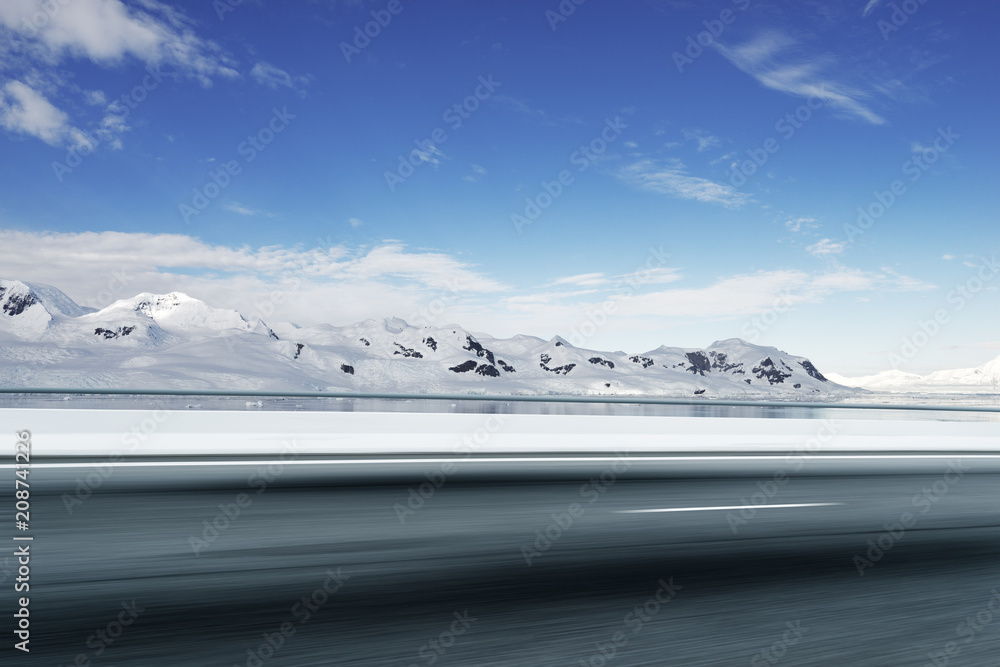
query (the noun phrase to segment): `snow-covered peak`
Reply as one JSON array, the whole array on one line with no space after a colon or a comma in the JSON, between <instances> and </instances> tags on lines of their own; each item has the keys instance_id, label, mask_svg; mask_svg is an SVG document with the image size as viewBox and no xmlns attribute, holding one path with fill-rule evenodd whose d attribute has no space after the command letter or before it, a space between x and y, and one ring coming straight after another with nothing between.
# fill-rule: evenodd
<instances>
[{"instance_id":1,"label":"snow-covered peak","mask_svg":"<svg viewBox=\"0 0 1000 667\"><path fill-rule=\"evenodd\" d=\"M978 367L935 371L926 375L921 375L896 369L883 371L872 375L856 377L846 377L836 374L831 374L831 379L843 385L867 389L900 392L966 393L971 392L981 392L992 393L1000 391L1000 356Z\"/></svg>"},{"instance_id":2,"label":"snow-covered peak","mask_svg":"<svg viewBox=\"0 0 1000 667\"><path fill-rule=\"evenodd\" d=\"M142 293L128 299L119 300L93 315L93 319L118 319L139 315L149 318L165 330L207 330L218 331L228 329L251 331L258 325L249 323L237 310L214 308L202 301L180 292L173 292L166 294Z\"/></svg>"},{"instance_id":3,"label":"snow-covered peak","mask_svg":"<svg viewBox=\"0 0 1000 667\"><path fill-rule=\"evenodd\" d=\"M80 306L61 291L48 285L36 283L26 283L21 281L0 279L0 330L25 338L36 337L44 331L54 319L81 316L91 311Z\"/></svg>"},{"instance_id":4,"label":"snow-covered peak","mask_svg":"<svg viewBox=\"0 0 1000 667\"><path fill-rule=\"evenodd\" d=\"M139 294L92 313L80 308L57 290L10 281L1 283L0 308L6 303L9 314L0 313L0 323L18 323L20 340L0 344L0 385L39 386L187 387L381 391L412 393L482 393L624 395L784 398L809 400L853 393L829 381L806 359L737 339L722 340L705 349L662 346L645 354L591 350L558 336L547 339L523 334L502 339L453 324L410 322L394 317L340 326L321 324L299 327L287 322L270 325L255 317L248 319L235 310L214 307L181 292Z\"/></svg>"},{"instance_id":5,"label":"snow-covered peak","mask_svg":"<svg viewBox=\"0 0 1000 667\"><path fill-rule=\"evenodd\" d=\"M390 318L385 318L383 326L386 331L390 333L401 333L410 326L406 321L398 317L388 317Z\"/></svg>"}]
</instances>

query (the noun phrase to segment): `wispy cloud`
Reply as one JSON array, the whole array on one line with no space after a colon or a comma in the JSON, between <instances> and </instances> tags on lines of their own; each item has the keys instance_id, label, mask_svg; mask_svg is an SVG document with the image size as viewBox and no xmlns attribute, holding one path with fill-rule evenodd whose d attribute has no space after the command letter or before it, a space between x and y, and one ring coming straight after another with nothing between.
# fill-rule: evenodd
<instances>
[{"instance_id":1,"label":"wispy cloud","mask_svg":"<svg viewBox=\"0 0 1000 667\"><path fill-rule=\"evenodd\" d=\"M493 102L501 105L513 111L528 120L534 123L545 126L550 126L556 124L543 109L533 107L526 99L518 98L504 94L493 94L490 99Z\"/></svg>"},{"instance_id":2,"label":"wispy cloud","mask_svg":"<svg viewBox=\"0 0 1000 667\"><path fill-rule=\"evenodd\" d=\"M356 228L361 226L365 223L358 218L352 217L347 220L349 224L352 228Z\"/></svg>"},{"instance_id":3,"label":"wispy cloud","mask_svg":"<svg viewBox=\"0 0 1000 667\"><path fill-rule=\"evenodd\" d=\"M309 83L309 78L304 76L298 76L294 77L284 70L271 64L262 61L255 64L250 73L254 80L261 84L269 87L273 89L280 87L285 87L305 95L304 86Z\"/></svg>"},{"instance_id":4,"label":"wispy cloud","mask_svg":"<svg viewBox=\"0 0 1000 667\"><path fill-rule=\"evenodd\" d=\"M847 245L842 242L835 242L827 238L825 238L807 247L806 251L815 256L828 256L842 253Z\"/></svg>"},{"instance_id":5,"label":"wispy cloud","mask_svg":"<svg viewBox=\"0 0 1000 667\"><path fill-rule=\"evenodd\" d=\"M473 173L465 176L463 176L463 180L471 182L476 182L480 181L482 177L488 173L486 168L478 164L472 164L471 167Z\"/></svg>"},{"instance_id":6,"label":"wispy cloud","mask_svg":"<svg viewBox=\"0 0 1000 667\"><path fill-rule=\"evenodd\" d=\"M805 228L811 229L815 229L819 227L819 225L815 218L801 217L800 218L790 219L785 222L785 225L788 230L796 233Z\"/></svg>"},{"instance_id":7,"label":"wispy cloud","mask_svg":"<svg viewBox=\"0 0 1000 667\"><path fill-rule=\"evenodd\" d=\"M869 0L862 11L862 16L867 17L883 0Z\"/></svg>"},{"instance_id":8,"label":"wispy cloud","mask_svg":"<svg viewBox=\"0 0 1000 667\"><path fill-rule=\"evenodd\" d=\"M601 272L594 272L558 278L550 283L552 286L565 285L588 286L603 285L609 283L611 279Z\"/></svg>"},{"instance_id":9,"label":"wispy cloud","mask_svg":"<svg viewBox=\"0 0 1000 667\"><path fill-rule=\"evenodd\" d=\"M683 137L689 141L695 141L697 144L697 151L700 152L721 146L721 139L708 133L704 130L696 128L686 128L682 130Z\"/></svg>"},{"instance_id":10,"label":"wispy cloud","mask_svg":"<svg viewBox=\"0 0 1000 667\"><path fill-rule=\"evenodd\" d=\"M861 118L875 125L883 124L886 120L869 108L864 101L870 96L865 92L834 79L828 72L838 65L831 57L796 58L792 51L796 41L783 34L771 31L763 33L748 42L736 47L729 48L716 42L713 46L730 62L768 88L802 98L817 98L847 114Z\"/></svg>"},{"instance_id":11,"label":"wispy cloud","mask_svg":"<svg viewBox=\"0 0 1000 667\"><path fill-rule=\"evenodd\" d=\"M900 291L925 291L936 287L922 281L885 270L881 272L868 272L857 269L841 268L834 271L818 274L792 270L765 271L722 278L710 285L694 288L679 288L621 297L618 301L620 314L635 316L700 317L710 318L743 316L763 312L770 308L779 296L788 304L818 303L831 294L847 292Z\"/></svg>"},{"instance_id":12,"label":"wispy cloud","mask_svg":"<svg viewBox=\"0 0 1000 667\"><path fill-rule=\"evenodd\" d=\"M273 212L246 206L233 201L226 203L223 207L224 209L231 212L246 216L261 217L267 217L271 218L278 217L278 214Z\"/></svg>"},{"instance_id":13,"label":"wispy cloud","mask_svg":"<svg viewBox=\"0 0 1000 667\"><path fill-rule=\"evenodd\" d=\"M685 165L679 160L671 158L659 161L644 159L620 169L619 176L636 187L649 191L702 202L719 205L729 208L738 208L753 200L750 196L737 190L731 186L688 174Z\"/></svg>"}]
</instances>

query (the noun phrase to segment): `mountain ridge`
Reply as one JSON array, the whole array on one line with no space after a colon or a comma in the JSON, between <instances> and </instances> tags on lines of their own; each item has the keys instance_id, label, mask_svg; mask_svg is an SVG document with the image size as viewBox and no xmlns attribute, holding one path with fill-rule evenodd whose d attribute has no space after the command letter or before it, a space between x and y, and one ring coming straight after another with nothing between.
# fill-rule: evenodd
<instances>
[{"instance_id":1,"label":"mountain ridge","mask_svg":"<svg viewBox=\"0 0 1000 667\"><path fill-rule=\"evenodd\" d=\"M324 324L303 327L287 322L268 324L259 318L250 320L234 309L216 308L181 292L154 294L146 292L115 302L99 310L83 308L52 286L0 280L0 384L10 387L81 387L347 391L356 392L657 396L756 397L812 400L843 397L859 392L830 381L806 358L734 338L720 340L703 349L661 346L643 353L608 352L575 346L559 335L546 339L521 333L506 339L474 334L456 324L413 326L397 316L340 326Z\"/></svg>"}]
</instances>

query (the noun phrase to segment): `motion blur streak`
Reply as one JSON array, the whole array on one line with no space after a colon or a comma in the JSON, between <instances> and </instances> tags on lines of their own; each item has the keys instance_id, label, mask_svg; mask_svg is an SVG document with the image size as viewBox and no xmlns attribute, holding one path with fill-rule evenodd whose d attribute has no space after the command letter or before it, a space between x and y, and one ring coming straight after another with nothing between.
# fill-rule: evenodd
<instances>
[{"instance_id":1,"label":"motion blur streak","mask_svg":"<svg viewBox=\"0 0 1000 667\"><path fill-rule=\"evenodd\" d=\"M240 665L244 667L318 665L477 665L485 667L537 665L768 665L780 652L788 665L924 665L953 641L963 665L993 665L1000 652L1000 624L983 622L1000 578L1000 477L994 457L953 453L942 459L894 454L879 467L863 453L818 459L776 484L783 457L703 456L677 475L668 455L644 466L625 458L619 474L606 474L615 458L568 463L481 463L443 477L438 459L368 458L360 476L327 462L279 468L267 460L214 461L211 467L166 468L135 460L94 485L87 479L101 468L54 467L66 460L32 460L31 654L14 651L10 634L2 654L5 665ZM3 610L11 610L16 566L7 549L0 559ZM731 512L629 513L642 508L724 508L742 508ZM13 502L0 505L0 524L12 526ZM11 499L12 475L8 470L0 483L2 496ZM956 632L971 617L970 632Z\"/></svg>"}]
</instances>

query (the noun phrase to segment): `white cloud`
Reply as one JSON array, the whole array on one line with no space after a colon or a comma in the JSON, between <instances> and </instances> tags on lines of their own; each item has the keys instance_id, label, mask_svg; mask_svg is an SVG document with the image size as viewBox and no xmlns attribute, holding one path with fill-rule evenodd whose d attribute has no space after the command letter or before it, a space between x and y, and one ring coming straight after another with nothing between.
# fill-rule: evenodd
<instances>
[{"instance_id":1,"label":"white cloud","mask_svg":"<svg viewBox=\"0 0 1000 667\"><path fill-rule=\"evenodd\" d=\"M193 22L180 12L156 0L143 0L128 6L120 0L74 0L67 2L44 2L40 0L5 0L0 5L0 27L6 27L16 42L35 44L43 49L42 56L55 64L68 57L88 59L99 65L113 66L130 57L149 65L174 65L181 74L195 77L208 85L212 76L239 77L230 60L215 43L199 38L192 29ZM25 22L39 14L49 17L30 29L25 29Z\"/></svg>"},{"instance_id":2,"label":"white cloud","mask_svg":"<svg viewBox=\"0 0 1000 667\"><path fill-rule=\"evenodd\" d=\"M942 259L946 261L950 261L955 259L954 255L948 254L943 254Z\"/></svg>"},{"instance_id":3,"label":"white cloud","mask_svg":"<svg viewBox=\"0 0 1000 667\"><path fill-rule=\"evenodd\" d=\"M364 224L363 221L356 217L352 217L347 220L349 224L352 228L356 228L361 226Z\"/></svg>"},{"instance_id":4,"label":"white cloud","mask_svg":"<svg viewBox=\"0 0 1000 667\"><path fill-rule=\"evenodd\" d=\"M115 293L115 298L125 298L144 291L158 292L181 291L219 306L236 307L249 316L255 313L257 302L274 290L284 290L287 296L273 318L303 323L346 323L395 314L406 318L418 304L427 303L444 293L457 293L461 303L508 290L508 286L477 271L474 266L443 253L410 251L399 242L384 242L373 247L351 248L322 241L311 249L270 246L254 248L213 245L187 235L110 232L65 233L0 230L0 245L12 258L5 262L0 277L47 283L61 289L84 306L104 306L99 297L115 280L114 275L125 275L127 285Z\"/></svg>"},{"instance_id":5,"label":"white cloud","mask_svg":"<svg viewBox=\"0 0 1000 667\"><path fill-rule=\"evenodd\" d=\"M649 191L702 202L720 205L729 208L738 208L753 200L750 196L737 190L731 186L714 182L703 178L687 175L685 166L680 160L670 159L659 161L644 159L623 168L619 173L620 177L637 187Z\"/></svg>"},{"instance_id":6,"label":"white cloud","mask_svg":"<svg viewBox=\"0 0 1000 667\"><path fill-rule=\"evenodd\" d=\"M104 141L112 148L121 148L121 135L128 129L123 119L128 110L117 100L108 103L102 90L82 90L68 83L63 73L64 61L86 60L105 68L117 68L133 59L159 72L157 76L189 77L207 86L216 78L237 78L234 61L215 44L195 34L192 21L180 12L156 0L136 0L128 4L118 0L1 0L0 5L0 36L6 80L0 102L0 126L11 132L33 136L51 145L92 149ZM85 120L85 112L76 112L81 104L106 108L102 118ZM136 85L147 74L143 73L127 81L129 87Z\"/></svg>"},{"instance_id":7,"label":"white cloud","mask_svg":"<svg viewBox=\"0 0 1000 667\"><path fill-rule=\"evenodd\" d=\"M298 76L293 78L289 73L282 69L268 63L262 61L255 64L250 73L254 80L273 89L277 89L279 86L288 88L304 94L303 88L309 81L308 77Z\"/></svg>"},{"instance_id":8,"label":"white cloud","mask_svg":"<svg viewBox=\"0 0 1000 667\"><path fill-rule=\"evenodd\" d=\"M825 237L816 243L811 245L806 248L807 252L815 256L828 256L842 253L846 246L844 242L835 242Z\"/></svg>"},{"instance_id":9,"label":"white cloud","mask_svg":"<svg viewBox=\"0 0 1000 667\"><path fill-rule=\"evenodd\" d=\"M644 316L724 318L757 314L768 310L780 296L789 305L808 302L818 303L831 294L845 292L896 291L920 291L935 289L933 285L888 271L881 273L842 268L832 272L813 274L792 270L761 271L756 273L721 278L711 285L695 288L680 288L622 297L618 301L621 315Z\"/></svg>"},{"instance_id":10,"label":"white cloud","mask_svg":"<svg viewBox=\"0 0 1000 667\"><path fill-rule=\"evenodd\" d=\"M223 207L225 210L245 216L262 217L268 217L272 218L277 217L277 214L266 210L245 206L236 202L231 201L226 203Z\"/></svg>"},{"instance_id":11,"label":"white cloud","mask_svg":"<svg viewBox=\"0 0 1000 667\"><path fill-rule=\"evenodd\" d=\"M880 4L882 0L869 0L864 8L862 12L862 16L866 17Z\"/></svg>"},{"instance_id":12,"label":"white cloud","mask_svg":"<svg viewBox=\"0 0 1000 667\"><path fill-rule=\"evenodd\" d=\"M95 106L106 106L107 102L105 94L99 90L95 90L93 91L85 91L85 99L88 104Z\"/></svg>"},{"instance_id":13,"label":"white cloud","mask_svg":"<svg viewBox=\"0 0 1000 667\"><path fill-rule=\"evenodd\" d=\"M884 119L861 102L870 96L861 90L835 80L824 72L838 66L831 58L814 58L810 61L795 61L788 54L796 44L790 37L776 32L764 32L745 44L730 49L716 42L714 46L725 58L742 71L750 75L767 88L802 98L818 98L832 107L877 125L885 123Z\"/></svg>"},{"instance_id":14,"label":"white cloud","mask_svg":"<svg viewBox=\"0 0 1000 667\"><path fill-rule=\"evenodd\" d=\"M552 286L563 285L567 285L590 286L607 284L611 281L604 273L598 272L594 272L558 278L550 283Z\"/></svg>"},{"instance_id":15,"label":"white cloud","mask_svg":"<svg viewBox=\"0 0 1000 667\"><path fill-rule=\"evenodd\" d=\"M486 168L481 165L475 164L470 165L474 174L467 175L462 177L462 181L463 180L470 182L479 182L482 176L486 175L488 173Z\"/></svg>"},{"instance_id":16,"label":"white cloud","mask_svg":"<svg viewBox=\"0 0 1000 667\"><path fill-rule=\"evenodd\" d=\"M67 114L53 106L46 97L23 82L14 80L7 83L0 95L0 125L12 132L33 136L53 146L61 145L68 137L71 129Z\"/></svg>"},{"instance_id":17,"label":"white cloud","mask_svg":"<svg viewBox=\"0 0 1000 667\"><path fill-rule=\"evenodd\" d=\"M411 251L400 242L384 241L373 247L349 247L322 240L313 248L273 246L261 247L213 245L187 235L110 232L62 233L0 230L0 245L7 253L0 277L52 284L83 305L99 307L144 291L159 293L181 291L219 307L236 308L249 317L261 316L270 321L292 321L302 325L323 323L344 324L396 315L418 324L431 307L447 295L447 311L424 323L459 323L470 329L505 335L520 333L567 335L610 302L616 307L601 334L610 347L623 345L640 330L668 342L671 327L696 324L718 328L714 321L732 321L769 310L780 295L787 304L818 303L831 294L848 293L863 297L877 292L934 289L932 285L889 271L871 272L843 268L818 274L789 270L720 277L706 285L665 289L654 286L682 279L676 269L661 267L615 277L597 272L555 279L564 289L512 290L509 286L444 253ZM641 292L623 281L627 277L650 287ZM259 303L275 304L273 312L260 312ZM278 302L273 299L274 291L283 295Z\"/></svg>"},{"instance_id":18,"label":"white cloud","mask_svg":"<svg viewBox=\"0 0 1000 667\"><path fill-rule=\"evenodd\" d=\"M721 138L709 134L703 130L696 128L686 128L682 130L683 137L689 141L695 141L697 144L697 151L700 152L721 146Z\"/></svg>"},{"instance_id":19,"label":"white cloud","mask_svg":"<svg viewBox=\"0 0 1000 667\"><path fill-rule=\"evenodd\" d=\"M798 232L805 228L817 229L819 226L815 218L801 217L794 219L790 219L785 222L785 225L788 230L792 232Z\"/></svg>"}]
</instances>

